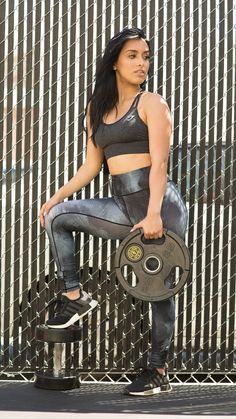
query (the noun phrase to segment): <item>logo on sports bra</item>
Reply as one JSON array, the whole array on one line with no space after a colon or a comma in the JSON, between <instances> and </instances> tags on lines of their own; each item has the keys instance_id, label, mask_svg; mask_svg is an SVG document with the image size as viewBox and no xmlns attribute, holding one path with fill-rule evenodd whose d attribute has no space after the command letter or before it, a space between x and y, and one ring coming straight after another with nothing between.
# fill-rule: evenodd
<instances>
[{"instance_id":1,"label":"logo on sports bra","mask_svg":"<svg viewBox=\"0 0 236 419\"><path fill-rule=\"evenodd\" d=\"M133 119L134 117L135 119L135 115L131 115L127 117L126 120L129 121Z\"/></svg>"}]
</instances>

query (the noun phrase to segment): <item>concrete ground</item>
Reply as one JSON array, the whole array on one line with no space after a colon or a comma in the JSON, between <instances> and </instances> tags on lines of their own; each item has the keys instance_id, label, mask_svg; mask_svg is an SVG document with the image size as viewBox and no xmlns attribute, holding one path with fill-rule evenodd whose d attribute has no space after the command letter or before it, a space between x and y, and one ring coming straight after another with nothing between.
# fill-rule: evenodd
<instances>
[{"instance_id":1,"label":"concrete ground","mask_svg":"<svg viewBox=\"0 0 236 419\"><path fill-rule=\"evenodd\" d=\"M129 414L104 414L76 413L76 415L73 413L47 413L47 418L52 419L75 419L79 418L94 419L110 419L108 418L117 419L131 419L133 415ZM7 419L23 419L26 417L34 419L42 419L45 413L35 412L20 412L20 414L16 412L0 412L0 418ZM163 419L161 418L168 419L183 419L182 415L164 415L142 414L134 414L132 418L149 419ZM197 419L208 418L204 415L198 416L192 416L186 415L188 416L184 416L185 419ZM222 419L222 416L214 416L214 419ZM224 418L232 418L232 416L224 416Z\"/></svg>"},{"instance_id":2,"label":"concrete ground","mask_svg":"<svg viewBox=\"0 0 236 419\"><path fill-rule=\"evenodd\" d=\"M0 384L0 418L19 419L23 418L38 419L45 417L45 419L78 418L98 419L102 418L125 419L133 417L175 419L179 418L192 419L212 416L216 419L222 417L236 417L236 385L223 385L213 384L209 385L197 384L173 385L173 392L146 397L135 397L123 395L122 390L124 386L120 384L82 383L80 388L67 391L47 390L36 388L32 382L2 382Z\"/></svg>"}]
</instances>

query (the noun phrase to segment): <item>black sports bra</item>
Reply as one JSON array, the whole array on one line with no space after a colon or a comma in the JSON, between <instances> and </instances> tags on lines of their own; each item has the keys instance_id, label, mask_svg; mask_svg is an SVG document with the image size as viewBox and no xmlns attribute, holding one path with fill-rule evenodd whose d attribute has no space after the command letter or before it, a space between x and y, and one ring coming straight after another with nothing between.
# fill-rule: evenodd
<instances>
[{"instance_id":1,"label":"black sports bra","mask_svg":"<svg viewBox=\"0 0 236 419\"><path fill-rule=\"evenodd\" d=\"M95 135L95 141L104 151L106 159L118 155L124 154L149 153L148 129L146 124L140 118L137 110L137 106L142 92L140 92L135 98L130 108L125 115L115 122L110 124L102 123L98 128Z\"/></svg>"}]
</instances>

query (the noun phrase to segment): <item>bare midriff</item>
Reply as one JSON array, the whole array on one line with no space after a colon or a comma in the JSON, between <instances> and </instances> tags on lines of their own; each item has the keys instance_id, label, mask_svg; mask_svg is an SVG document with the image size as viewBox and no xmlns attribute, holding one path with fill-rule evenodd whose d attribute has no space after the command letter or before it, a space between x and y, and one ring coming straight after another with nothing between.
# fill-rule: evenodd
<instances>
[{"instance_id":1,"label":"bare midriff","mask_svg":"<svg viewBox=\"0 0 236 419\"><path fill-rule=\"evenodd\" d=\"M151 161L150 154L148 153L142 153L140 154L127 154L119 155L112 157L110 157L107 161L108 166L110 174L112 175L116 175L129 172L138 169L149 166L151 165Z\"/></svg>"}]
</instances>

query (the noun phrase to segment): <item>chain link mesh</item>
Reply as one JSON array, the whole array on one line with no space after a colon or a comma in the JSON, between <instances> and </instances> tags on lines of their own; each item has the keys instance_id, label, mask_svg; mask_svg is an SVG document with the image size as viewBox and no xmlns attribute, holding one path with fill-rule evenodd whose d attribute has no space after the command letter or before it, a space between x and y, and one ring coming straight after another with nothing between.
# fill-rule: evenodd
<instances>
[{"instance_id":1,"label":"chain link mesh","mask_svg":"<svg viewBox=\"0 0 236 419\"><path fill-rule=\"evenodd\" d=\"M176 296L176 325L169 357L169 371L173 382L233 382L235 375L235 285L236 215L235 102L235 49L236 7L233 1L153 1L90 1L34 0L30 2L5 0L0 2L0 87L2 94L0 98L0 166L1 270L0 309L1 314L0 357L1 377L17 376L25 379L38 368L53 366L53 347L35 341L35 326L45 322L45 309L55 296L54 264L51 259L47 239L39 224L38 216L41 205L74 174L84 160L86 149L86 138L81 126L86 103L92 91L97 58L102 52L109 38L124 27L133 25L143 28L151 42L152 56L148 88L164 96L169 104L172 113L174 129L169 166L170 176L178 185L187 203L189 214L189 223L186 241L192 256L192 277L181 294ZM64 363L78 368L84 380L128 382L130 372L147 361L151 338L151 314L149 304L135 300L125 293L117 281L114 268L115 251L119 243L82 235L76 235L77 259L81 267L83 287L99 301L98 309L83 320L83 341L65 347ZM108 176L102 172L93 182L73 198L98 197L109 194Z\"/></svg>"}]
</instances>

